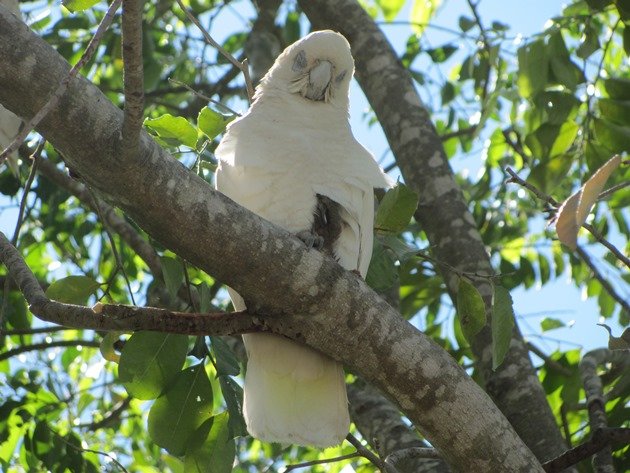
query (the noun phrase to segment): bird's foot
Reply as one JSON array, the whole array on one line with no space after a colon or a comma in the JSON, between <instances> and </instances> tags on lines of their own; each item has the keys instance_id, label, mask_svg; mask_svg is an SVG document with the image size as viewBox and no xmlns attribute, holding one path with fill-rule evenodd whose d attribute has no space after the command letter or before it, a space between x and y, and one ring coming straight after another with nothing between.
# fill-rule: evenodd
<instances>
[{"instance_id":1,"label":"bird's foot","mask_svg":"<svg viewBox=\"0 0 630 473\"><path fill-rule=\"evenodd\" d=\"M304 230L297 233L296 236L305 243L305 244L309 249L311 248L315 249L319 251L324 247L324 238L321 236L314 233L309 230Z\"/></svg>"}]
</instances>

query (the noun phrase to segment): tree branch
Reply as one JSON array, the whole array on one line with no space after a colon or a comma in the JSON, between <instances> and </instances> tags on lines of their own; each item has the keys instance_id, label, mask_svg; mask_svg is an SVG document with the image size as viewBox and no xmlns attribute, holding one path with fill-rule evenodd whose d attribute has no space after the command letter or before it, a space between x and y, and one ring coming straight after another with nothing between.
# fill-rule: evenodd
<instances>
[{"instance_id":1,"label":"tree branch","mask_svg":"<svg viewBox=\"0 0 630 473\"><path fill-rule=\"evenodd\" d=\"M60 81L58 85L49 98L36 112L32 114L32 118L25 124L19 134L15 137L13 141L0 155L0 164L11 154L18 149L32 130L44 119L51 109L55 108L67 90L69 82L75 77L83 66L91 59L97 48L103 35L113 21L114 15L120 5L122 0L113 0L110 6L89 43L80 59L68 72Z\"/></svg>"},{"instance_id":2,"label":"tree branch","mask_svg":"<svg viewBox=\"0 0 630 473\"><path fill-rule=\"evenodd\" d=\"M493 270L481 237L448 162L441 139L416 91L410 74L402 65L396 53L381 30L356 0L298 0L300 5L316 29L331 28L341 33L349 40L356 63L356 77L378 118L407 185L420 195L420 203L414 215L427 235L436 259L462 271L483 274L492 274ZM492 364L491 315L487 324L475 338L472 349L477 359L482 379L486 380L486 389L526 443L540 459L546 460L562 453L566 447L533 366L518 327L514 330L511 347L502 365L494 371ZM459 277L442 264L439 268L452 298L455 302ZM491 306L492 286L486 277L472 281L485 299L487 308Z\"/></svg>"},{"instance_id":3,"label":"tree branch","mask_svg":"<svg viewBox=\"0 0 630 473\"><path fill-rule=\"evenodd\" d=\"M189 19L191 21L195 24L202 34L207 42L216 49L231 63L243 73L249 102L251 102L253 98L254 92L248 66L247 59L241 61L237 60L234 56L224 49L220 44L216 42L201 24L197 18L186 8L181 0L176 0L179 6Z\"/></svg>"},{"instance_id":4,"label":"tree branch","mask_svg":"<svg viewBox=\"0 0 630 473\"><path fill-rule=\"evenodd\" d=\"M237 331L258 326L320 350L343 362L396 401L406 415L454 468L470 472L505 471L539 472L543 469L490 399L443 349L407 322L368 287L364 281L318 251L309 249L296 237L239 206L210 187L203 179L188 170L141 131L139 155L126 160L120 159L122 112L88 81L78 77L69 83L68 91L40 124L37 130L49 140L89 185L106 194L158 242L235 289L244 297L252 313L267 315L261 318L243 314L198 317L157 312L151 318L127 309L123 318L111 318L82 307L73 308L46 300L35 280L27 274L16 250L3 250L2 257L27 298L34 297L33 312L56 316L81 326L86 317L120 331L121 324L130 329L189 330L190 324L223 329L230 323L237 325ZM68 70L68 64L51 47L0 6L0 102L16 113L28 116ZM33 60L46 74L33 71ZM156 327L155 319L162 317L164 326Z\"/></svg>"},{"instance_id":5,"label":"tree branch","mask_svg":"<svg viewBox=\"0 0 630 473\"><path fill-rule=\"evenodd\" d=\"M124 106L124 117L122 131L122 150L127 155L136 155L139 148L139 138L143 123L144 103L143 57L142 50L143 18L142 14L144 2L140 0L122 0L122 42L124 95L125 99Z\"/></svg>"},{"instance_id":6,"label":"tree branch","mask_svg":"<svg viewBox=\"0 0 630 473\"><path fill-rule=\"evenodd\" d=\"M39 351L57 347L75 347L80 346L97 347L101 346L99 342L94 340L53 340L55 341L48 342L36 343L28 345L23 345L13 349L0 353L0 362L23 353L26 353L32 351Z\"/></svg>"},{"instance_id":7,"label":"tree branch","mask_svg":"<svg viewBox=\"0 0 630 473\"><path fill-rule=\"evenodd\" d=\"M605 471L613 465L612 450L608 440L599 444L594 440L599 431L608 431L608 427L602 381L597 371L597 366L609 363L622 363L628 366L630 358L630 349L622 350L596 349L586 354L579 363L579 368L586 396L590 427L593 437L594 444L600 446L594 452L593 464L596 471ZM629 433L630 429L626 429Z\"/></svg>"}]
</instances>

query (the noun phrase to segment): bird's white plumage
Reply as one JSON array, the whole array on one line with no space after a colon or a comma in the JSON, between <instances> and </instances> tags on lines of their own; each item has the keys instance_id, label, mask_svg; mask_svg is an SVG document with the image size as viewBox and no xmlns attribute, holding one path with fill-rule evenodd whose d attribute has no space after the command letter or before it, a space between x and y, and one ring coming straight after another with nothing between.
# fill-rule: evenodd
<instances>
[{"instance_id":1,"label":"bird's white plumage","mask_svg":"<svg viewBox=\"0 0 630 473\"><path fill-rule=\"evenodd\" d=\"M341 233L334 245L335 257L344 268L366 275L372 250L374 206L373 188L389 186L390 182L367 150L354 139L348 123L348 90L354 67L349 45L343 35L330 31L320 31L309 35L290 46L280 55L257 89L254 102L246 114L231 124L216 151L220 161L216 177L216 188L238 203L276 224L296 233L312 229L318 193L338 203L343 222ZM264 334L251 334L243 337L249 355L244 389L245 393L244 412L250 434L262 440L325 447L341 443L348 432L349 420L343 370L339 363L316 351L283 338ZM236 310L245 309L244 301L233 291L229 291Z\"/></svg>"}]
</instances>

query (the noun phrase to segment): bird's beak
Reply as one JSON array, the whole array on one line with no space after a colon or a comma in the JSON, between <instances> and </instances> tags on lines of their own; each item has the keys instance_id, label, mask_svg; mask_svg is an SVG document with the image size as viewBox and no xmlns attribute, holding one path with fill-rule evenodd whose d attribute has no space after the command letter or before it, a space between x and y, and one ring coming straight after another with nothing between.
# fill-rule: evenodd
<instances>
[{"instance_id":1,"label":"bird's beak","mask_svg":"<svg viewBox=\"0 0 630 473\"><path fill-rule=\"evenodd\" d=\"M326 60L322 60L309 71L309 82L304 95L308 99L316 101L321 101L325 99L327 90L330 86L333 69L332 63Z\"/></svg>"}]
</instances>

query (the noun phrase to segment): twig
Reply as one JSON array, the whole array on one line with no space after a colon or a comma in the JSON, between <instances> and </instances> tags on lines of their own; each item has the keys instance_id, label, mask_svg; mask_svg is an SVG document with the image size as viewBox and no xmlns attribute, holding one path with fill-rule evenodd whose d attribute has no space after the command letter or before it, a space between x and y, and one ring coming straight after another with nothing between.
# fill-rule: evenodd
<instances>
[{"instance_id":1,"label":"twig","mask_svg":"<svg viewBox=\"0 0 630 473\"><path fill-rule=\"evenodd\" d=\"M602 192L598 195L597 200L604 200L606 199L616 192L627 187L630 187L630 181L626 181L615 185L608 189Z\"/></svg>"},{"instance_id":2,"label":"twig","mask_svg":"<svg viewBox=\"0 0 630 473\"><path fill-rule=\"evenodd\" d=\"M356 450L355 452L348 454L330 458L305 462L296 464L288 465L283 471L283 473L306 467L319 465L332 463L361 456Z\"/></svg>"},{"instance_id":3,"label":"twig","mask_svg":"<svg viewBox=\"0 0 630 473\"><path fill-rule=\"evenodd\" d=\"M108 331L129 331L146 330L193 335L231 335L244 333L270 331L264 320L245 311L237 312L223 312L207 314L174 312L169 310L149 307L144 308L121 305L97 305L93 308L62 303L50 300L43 292L34 275L17 250L9 241L4 234L0 231L0 261L6 265L9 274L13 277L29 305L31 312L42 320L79 329L88 329Z\"/></svg>"},{"instance_id":4,"label":"twig","mask_svg":"<svg viewBox=\"0 0 630 473\"><path fill-rule=\"evenodd\" d=\"M197 27L201 32L208 43L218 50L225 58L243 73L249 102L251 103L253 98L254 92L252 83L249 72L247 59L243 59L243 61L239 61L231 54L223 48L220 44L215 41L201 24L197 18L185 7L181 0L177 0L177 3L187 16Z\"/></svg>"},{"instance_id":5,"label":"twig","mask_svg":"<svg viewBox=\"0 0 630 473\"><path fill-rule=\"evenodd\" d=\"M552 359L539 348L534 345L530 342L526 342L526 345L529 351L530 351L543 360L548 367L552 370L564 376L569 377L573 374L570 370L555 360Z\"/></svg>"},{"instance_id":6,"label":"twig","mask_svg":"<svg viewBox=\"0 0 630 473\"><path fill-rule=\"evenodd\" d=\"M121 414L128 408L131 402L132 398L131 396L127 396L115 407L111 411L104 414L101 420L87 424L79 424L75 426L79 428L84 428L91 431L96 431L106 426L113 421L120 418Z\"/></svg>"},{"instance_id":7,"label":"twig","mask_svg":"<svg viewBox=\"0 0 630 473\"><path fill-rule=\"evenodd\" d=\"M376 466L383 472L388 473L398 473L398 470L392 465L386 463L380 458L361 444L359 440L350 433L346 436L346 440L350 443L357 449L357 453L364 457Z\"/></svg>"},{"instance_id":8,"label":"twig","mask_svg":"<svg viewBox=\"0 0 630 473\"><path fill-rule=\"evenodd\" d=\"M148 267L154 277L160 278L162 274L159 258L153 247L145 240L141 236L135 228L117 214L114 208L105 202L98 202L98 204L93 200L93 196L83 184L71 178L58 169L55 165L48 160L42 159L40 162L40 172L58 186L63 188L72 194L96 213L99 207L101 221L121 236L124 241L136 252Z\"/></svg>"},{"instance_id":9,"label":"twig","mask_svg":"<svg viewBox=\"0 0 630 473\"><path fill-rule=\"evenodd\" d=\"M11 242L16 247L19 234L23 222L27 198L39 166L40 156L46 142L46 140L41 139L35 151L30 157L33 162L23 193L19 208L18 216L13 236ZM10 282L10 278L6 278L4 284L2 305L0 308L0 337L4 332L4 318L8 302Z\"/></svg>"},{"instance_id":10,"label":"twig","mask_svg":"<svg viewBox=\"0 0 630 473\"><path fill-rule=\"evenodd\" d=\"M490 80L490 75L492 70L490 62L489 45L488 37L480 16L477 10L477 7L480 2L480 0L475 4L472 0L466 0L474 17L480 32L480 36L483 44L482 49L486 56L489 64L484 81L481 97L482 106L486 101Z\"/></svg>"},{"instance_id":11,"label":"twig","mask_svg":"<svg viewBox=\"0 0 630 473\"><path fill-rule=\"evenodd\" d=\"M516 172L507 166L506 171L511 177L505 183L515 183L527 189L535 195L540 200L547 203L555 209L559 208L560 204L550 196L541 191L531 184L520 178ZM581 226L589 231L597 241L603 245L608 249L623 263L630 268L630 259L607 240L590 224L585 223Z\"/></svg>"},{"instance_id":12,"label":"twig","mask_svg":"<svg viewBox=\"0 0 630 473\"><path fill-rule=\"evenodd\" d=\"M24 335L47 334L61 331L72 330L76 330L75 328L60 326L48 326L44 327L25 329L7 330L3 332L4 335L11 336L18 335L22 336Z\"/></svg>"},{"instance_id":13,"label":"twig","mask_svg":"<svg viewBox=\"0 0 630 473\"><path fill-rule=\"evenodd\" d=\"M547 473L555 473L563 471L567 468L591 456L614 443L630 444L630 429L626 428L607 428L595 430L589 440L565 452L561 455L541 465Z\"/></svg>"},{"instance_id":14,"label":"twig","mask_svg":"<svg viewBox=\"0 0 630 473\"><path fill-rule=\"evenodd\" d=\"M129 473L128 471L118 460L108 453L96 450L82 448L70 442L54 430L47 424L44 424L48 430L58 437L64 443L69 447L77 451L93 453L99 455L107 457L111 461L115 464L125 473Z\"/></svg>"},{"instance_id":15,"label":"twig","mask_svg":"<svg viewBox=\"0 0 630 473\"><path fill-rule=\"evenodd\" d=\"M546 194L531 184L522 179L515 171L508 166L505 170L511 177L505 183L515 183L525 188L535 195L538 199L549 204L550 205L555 208L557 208L561 205L554 198Z\"/></svg>"},{"instance_id":16,"label":"twig","mask_svg":"<svg viewBox=\"0 0 630 473\"><path fill-rule=\"evenodd\" d=\"M116 246L114 238L101 212L99 202L95 195L93 190L87 185L86 188L90 194L95 208L100 220L102 221L107 236L118 268L122 272L130 297L132 304L136 305L132 289L121 258Z\"/></svg>"},{"instance_id":17,"label":"twig","mask_svg":"<svg viewBox=\"0 0 630 473\"><path fill-rule=\"evenodd\" d=\"M28 135L53 108L57 105L61 98L65 93L71 80L77 75L80 70L93 56L101 40L103 35L110 25L113 20L115 13L123 0L113 0L106 13L80 59L70 70L68 74L61 82L46 103L42 107L23 127L21 132L16 136L12 142L0 155L0 163L20 147Z\"/></svg>"},{"instance_id":18,"label":"twig","mask_svg":"<svg viewBox=\"0 0 630 473\"><path fill-rule=\"evenodd\" d=\"M125 99L124 106L124 115L122 129L122 151L124 157L133 157L137 155L139 147L139 138L143 120L144 104L143 62L142 49L142 13L144 2L140 0L122 0L122 45L123 67L124 95Z\"/></svg>"},{"instance_id":19,"label":"twig","mask_svg":"<svg viewBox=\"0 0 630 473\"><path fill-rule=\"evenodd\" d=\"M469 135L473 135L477 130L478 126L474 125L469 127L442 134L440 136L440 140L443 142L448 140L452 138Z\"/></svg>"},{"instance_id":20,"label":"twig","mask_svg":"<svg viewBox=\"0 0 630 473\"><path fill-rule=\"evenodd\" d=\"M615 299L626 312L630 314L630 304L628 300L617 292L613 286L595 264L588 253L579 245L576 248L577 253L584 262L591 270L594 276L597 280L613 299Z\"/></svg>"},{"instance_id":21,"label":"twig","mask_svg":"<svg viewBox=\"0 0 630 473\"><path fill-rule=\"evenodd\" d=\"M240 116L242 115L219 101L213 99L193 89L193 88L182 82L174 79L169 78L168 81L172 83L180 86L194 94L199 97L205 100L214 104L230 113L236 116Z\"/></svg>"},{"instance_id":22,"label":"twig","mask_svg":"<svg viewBox=\"0 0 630 473\"><path fill-rule=\"evenodd\" d=\"M596 241L600 243L604 246L615 255L615 257L628 267L630 268L630 259L626 256L618 249L614 245L604 238L598 230L590 224L585 223L581 226L588 230L592 234Z\"/></svg>"},{"instance_id":23,"label":"twig","mask_svg":"<svg viewBox=\"0 0 630 473\"><path fill-rule=\"evenodd\" d=\"M100 342L92 340L54 340L56 341L38 343L27 345L23 345L13 349L8 350L0 354L0 362L23 353L42 350L59 347L73 347L79 346L98 347L100 346Z\"/></svg>"}]
</instances>

